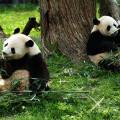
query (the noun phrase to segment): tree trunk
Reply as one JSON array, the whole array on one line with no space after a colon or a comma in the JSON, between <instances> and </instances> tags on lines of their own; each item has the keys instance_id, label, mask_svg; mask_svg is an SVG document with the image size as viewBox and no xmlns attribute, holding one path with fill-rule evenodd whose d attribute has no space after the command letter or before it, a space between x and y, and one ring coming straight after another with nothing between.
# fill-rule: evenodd
<instances>
[{"instance_id":1,"label":"tree trunk","mask_svg":"<svg viewBox=\"0 0 120 120\"><path fill-rule=\"evenodd\" d=\"M116 19L116 20L120 20L119 14L120 12L117 1L115 0L100 0L100 15L109 15Z\"/></svg>"},{"instance_id":2,"label":"tree trunk","mask_svg":"<svg viewBox=\"0 0 120 120\"><path fill-rule=\"evenodd\" d=\"M42 39L43 43L44 51L48 51L46 52L50 53L52 52L57 48L64 54L74 60L80 60L86 58L86 42L88 38L88 36L91 30L92 24L92 20L95 15L95 0L40 0L40 5L42 18L41 22L42 28Z\"/></svg>"}]
</instances>

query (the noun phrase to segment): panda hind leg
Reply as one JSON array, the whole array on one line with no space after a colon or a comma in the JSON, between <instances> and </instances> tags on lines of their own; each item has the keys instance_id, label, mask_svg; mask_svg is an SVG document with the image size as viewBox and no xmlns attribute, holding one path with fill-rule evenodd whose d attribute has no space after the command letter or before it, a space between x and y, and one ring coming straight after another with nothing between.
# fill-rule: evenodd
<instances>
[{"instance_id":1,"label":"panda hind leg","mask_svg":"<svg viewBox=\"0 0 120 120\"><path fill-rule=\"evenodd\" d=\"M115 63L110 59L105 59L107 60L102 60L98 63L98 67L99 65L100 67L106 69L104 70L109 70L113 72L120 72L120 65L116 63Z\"/></svg>"}]
</instances>

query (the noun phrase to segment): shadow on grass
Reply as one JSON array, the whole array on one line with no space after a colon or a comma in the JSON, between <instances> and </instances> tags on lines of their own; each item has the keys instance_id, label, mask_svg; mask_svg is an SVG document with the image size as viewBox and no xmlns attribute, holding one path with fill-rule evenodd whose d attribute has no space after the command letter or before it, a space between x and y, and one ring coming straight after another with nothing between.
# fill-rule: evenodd
<instances>
[{"instance_id":1,"label":"shadow on grass","mask_svg":"<svg viewBox=\"0 0 120 120\"><path fill-rule=\"evenodd\" d=\"M39 10L39 6L34 4L28 3L26 4L13 4L15 5L11 4L6 5L0 4L0 12L13 11L20 12L31 11L37 9L35 10Z\"/></svg>"}]
</instances>

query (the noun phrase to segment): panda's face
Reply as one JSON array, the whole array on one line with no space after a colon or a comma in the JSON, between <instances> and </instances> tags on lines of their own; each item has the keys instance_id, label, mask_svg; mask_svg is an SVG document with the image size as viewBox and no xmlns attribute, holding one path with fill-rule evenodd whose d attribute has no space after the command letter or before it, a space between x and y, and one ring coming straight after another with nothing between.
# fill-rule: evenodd
<instances>
[{"instance_id":1,"label":"panda's face","mask_svg":"<svg viewBox=\"0 0 120 120\"><path fill-rule=\"evenodd\" d=\"M104 16L98 19L95 19L93 20L94 26L92 31L98 31L96 30L100 31L101 34L108 36L116 35L118 32L118 24L112 17L108 16Z\"/></svg>"},{"instance_id":2,"label":"panda's face","mask_svg":"<svg viewBox=\"0 0 120 120\"><path fill-rule=\"evenodd\" d=\"M32 48L34 44L35 43L31 40L27 38L29 37L21 34L15 34L17 35L13 35L7 39L6 40L5 42L4 40L2 52L4 58L9 59L18 59L22 58L25 54L29 53L29 50L31 46Z\"/></svg>"}]
</instances>

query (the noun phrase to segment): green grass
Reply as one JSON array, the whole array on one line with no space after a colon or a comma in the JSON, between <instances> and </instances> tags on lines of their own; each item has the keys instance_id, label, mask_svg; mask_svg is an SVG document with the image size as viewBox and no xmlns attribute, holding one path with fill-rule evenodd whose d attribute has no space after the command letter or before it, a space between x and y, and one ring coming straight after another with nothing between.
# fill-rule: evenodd
<instances>
[{"instance_id":1,"label":"green grass","mask_svg":"<svg viewBox=\"0 0 120 120\"><path fill-rule=\"evenodd\" d=\"M13 94L8 93L4 94L1 94L0 99L0 120L120 120L120 77L119 73L114 75L113 73L101 70L99 68L88 62L82 62L77 64L73 63L67 58L59 53L55 53L47 59L47 62L51 77L51 91L57 91L53 93L47 92L32 101L30 100L31 96L27 94L23 96L17 96ZM0 23L4 29L7 34L11 34L13 30L16 26L20 26L22 29L29 16L34 15L39 19L38 7L29 5L27 10L24 7L25 11L20 8L24 6L19 6L15 8L8 7L4 7L0 8L1 13L0 18ZM40 44L39 39L39 33L33 30L30 35L36 38L35 40ZM11 17L12 15L13 22L11 22ZM96 105L97 103L101 103L97 106ZM18 10L15 12L16 8ZM30 9L32 6L32 10ZM83 92L76 92L81 91Z\"/></svg>"},{"instance_id":2,"label":"green grass","mask_svg":"<svg viewBox=\"0 0 120 120\"><path fill-rule=\"evenodd\" d=\"M38 22L40 20L39 13L39 8L40 7L36 6L30 4L26 5L28 4L24 5L20 5L12 6L13 7L9 6L0 6L0 24L3 28L5 33L9 35L10 33L11 35L16 27L20 27L20 28L22 31L25 25L28 20L29 17L36 17ZM35 31L36 30L33 30L32 35L37 35Z\"/></svg>"}]
</instances>

